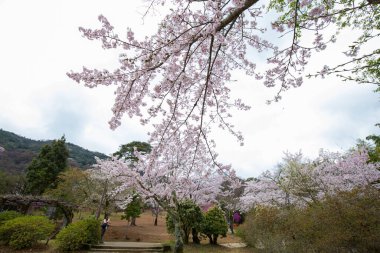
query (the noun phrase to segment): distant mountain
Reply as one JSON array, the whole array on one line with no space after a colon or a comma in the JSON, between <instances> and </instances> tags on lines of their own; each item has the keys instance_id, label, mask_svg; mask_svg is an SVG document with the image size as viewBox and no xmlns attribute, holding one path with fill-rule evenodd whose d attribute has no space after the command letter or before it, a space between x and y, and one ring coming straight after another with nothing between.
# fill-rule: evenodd
<instances>
[{"instance_id":1,"label":"distant mountain","mask_svg":"<svg viewBox=\"0 0 380 253\"><path fill-rule=\"evenodd\" d=\"M6 171L12 173L24 172L26 168L33 158L37 156L42 146L46 144L50 144L53 140L42 141L38 141L26 138L10 132L0 129L0 171ZM108 157L104 154L97 152L90 151L72 143L67 143L67 147L69 151L69 164L73 166L79 167L84 169L89 167L96 162L94 158L96 156L100 158L104 158Z\"/></svg>"}]
</instances>

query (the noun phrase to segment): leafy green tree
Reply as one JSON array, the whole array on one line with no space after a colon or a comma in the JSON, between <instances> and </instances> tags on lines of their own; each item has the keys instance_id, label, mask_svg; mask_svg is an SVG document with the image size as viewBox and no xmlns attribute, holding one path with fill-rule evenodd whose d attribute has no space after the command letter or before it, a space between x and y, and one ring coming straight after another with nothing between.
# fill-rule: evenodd
<instances>
[{"instance_id":1,"label":"leafy green tree","mask_svg":"<svg viewBox=\"0 0 380 253\"><path fill-rule=\"evenodd\" d=\"M26 189L26 193L36 195L40 195L47 189L51 189L56 188L58 182L57 178L59 174L67 168L69 153L66 147L66 141L64 136L58 140L54 140L50 145L46 145L41 148L40 152L37 157L33 159L31 163L27 168L26 178L27 182Z\"/></svg>"},{"instance_id":2,"label":"leafy green tree","mask_svg":"<svg viewBox=\"0 0 380 253\"><path fill-rule=\"evenodd\" d=\"M112 155L116 156L118 160L122 158L126 161L131 161L129 162L134 163L138 161L138 159L135 154L135 150L141 153L142 154L147 154L151 152L152 148L150 144L145 142L134 141L127 144L121 145L119 150Z\"/></svg>"},{"instance_id":3,"label":"leafy green tree","mask_svg":"<svg viewBox=\"0 0 380 253\"><path fill-rule=\"evenodd\" d=\"M91 198L94 187L94 182L90 178L88 174L80 169L76 168L70 168L58 174L58 183L56 188L50 189L46 189L44 195L52 197L56 199L65 201L76 205L80 207L84 207L89 208L93 199Z\"/></svg>"},{"instance_id":4,"label":"leafy green tree","mask_svg":"<svg viewBox=\"0 0 380 253\"><path fill-rule=\"evenodd\" d=\"M195 243L201 243L197 235L203 220L203 215L200 207L191 200L186 200L179 203L178 207L178 211L180 219L181 229L183 234L183 238L184 244L189 244L189 236L192 231L193 241ZM166 224L167 228L170 233L174 233L175 228L174 223L172 218L169 214L166 218Z\"/></svg>"},{"instance_id":5,"label":"leafy green tree","mask_svg":"<svg viewBox=\"0 0 380 253\"><path fill-rule=\"evenodd\" d=\"M12 174L2 171L0 171L0 179L1 177L0 184L0 194L19 194L23 192L24 191L25 183L25 175L23 174Z\"/></svg>"},{"instance_id":6,"label":"leafy green tree","mask_svg":"<svg viewBox=\"0 0 380 253\"><path fill-rule=\"evenodd\" d=\"M380 135L371 135L366 137L366 140L371 141L375 144L373 145L369 144L368 153L369 151L370 162L380 162ZM380 127L380 123L379 123L374 126ZM380 87L379 90L380 92Z\"/></svg>"},{"instance_id":7,"label":"leafy green tree","mask_svg":"<svg viewBox=\"0 0 380 253\"><path fill-rule=\"evenodd\" d=\"M282 163L278 164L278 167L273 179L285 193L285 203L286 205L290 204L290 196L294 196L303 201L308 203L317 201L317 197L319 190L319 185L315 181L312 176L312 172L316 165L305 159L301 152L299 152L294 154L286 153Z\"/></svg>"},{"instance_id":8,"label":"leafy green tree","mask_svg":"<svg viewBox=\"0 0 380 253\"><path fill-rule=\"evenodd\" d=\"M129 221L131 226L136 226L136 218L138 218L142 212L143 204L141 198L138 194L134 194L132 197L132 201L127 205L124 211L124 216L123 214L122 219L125 219Z\"/></svg>"},{"instance_id":9,"label":"leafy green tree","mask_svg":"<svg viewBox=\"0 0 380 253\"><path fill-rule=\"evenodd\" d=\"M228 230L227 223L225 217L225 215L222 209L218 207L214 207L210 209L205 213L201 228L201 232L206 235L209 239L210 244L217 244L217 240L219 235L226 236L226 234Z\"/></svg>"}]
</instances>

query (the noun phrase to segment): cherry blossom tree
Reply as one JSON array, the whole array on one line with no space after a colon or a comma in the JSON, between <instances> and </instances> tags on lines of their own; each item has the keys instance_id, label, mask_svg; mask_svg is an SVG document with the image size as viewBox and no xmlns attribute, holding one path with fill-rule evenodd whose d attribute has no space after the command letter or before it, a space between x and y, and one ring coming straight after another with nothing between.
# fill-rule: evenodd
<instances>
[{"instance_id":1,"label":"cherry blossom tree","mask_svg":"<svg viewBox=\"0 0 380 253\"><path fill-rule=\"evenodd\" d=\"M229 110L232 106L245 110L249 108L240 99L230 100L231 78L231 70L240 69L259 80L263 79L266 86L271 87L278 86L278 93L274 100L279 100L284 90L301 85L304 67L313 52L324 50L328 44L336 40L336 34L324 39L323 31L330 25L334 25L337 31L346 28L355 28L362 31L359 37L345 52L349 60L335 67L326 66L315 75L338 73L345 79L363 82L378 82L372 73L378 68L379 51L375 50L369 53L360 54L360 49L380 35L377 24L380 20L378 4L379 0L349 0L331 1L291 0L285 1L273 0L269 2L269 9L277 11L280 15L277 20L272 20L272 28L291 43L282 49L262 38L267 29L259 25L265 10L258 0L173 0L171 4L163 0L151 0L147 13L152 9L167 5L172 8L159 24L156 34L139 41L135 37L134 32L129 28L125 39L114 33L114 28L104 16L98 16L102 26L99 30L80 28L84 36L91 40L100 40L104 49L120 48L126 52L119 56L120 67L112 71L83 68L83 72L69 72L69 76L78 82L82 82L89 87L100 85L117 85L116 98L113 110L114 115L110 122L112 128L119 126L123 115L140 116L143 124L160 115L165 118L162 129L156 133L163 138L169 138L173 132L191 125L197 128L199 137L206 138L204 129L208 122L214 122L227 129L241 141L242 137L226 119L230 117ZM247 52L260 52L267 51L269 68L263 74L257 71L256 65ZM308 44L307 39L310 35L314 36L313 42ZM345 72L350 75L344 77Z\"/></svg>"},{"instance_id":2,"label":"cherry blossom tree","mask_svg":"<svg viewBox=\"0 0 380 253\"><path fill-rule=\"evenodd\" d=\"M329 23L340 29L350 26L356 26L364 29L363 34L346 53L349 58L347 62L335 67L324 67L322 71L314 74L323 76L334 73L353 73L354 77L346 77L347 81L353 79L363 82L375 82L372 71L378 67L378 51L361 54L360 47L377 38L379 15L378 0L340 0L335 2L318 0L275 0L269 1L269 8L279 13L272 21L272 28L290 43L281 49L276 43L264 39L266 28L259 25L264 16L265 7L261 6L259 0L150 0L147 13L156 8L170 8L169 12L159 24L156 33L141 40L137 40L132 29L128 28L125 39L114 32L114 28L104 15L100 15L101 28L97 29L80 28L83 36L91 40L99 40L105 50L117 48L123 51L118 58L119 66L114 70L104 70L85 68L80 72L68 72L69 77L91 88L101 85L116 85L113 116L109 123L112 129L118 128L125 113L130 117L139 117L142 124L150 124L154 126L154 131L150 133L150 143L153 147L152 152L143 159L139 159L136 169L144 171L143 175L134 170L125 171L123 187L136 187L141 194L154 199L177 220L175 210L177 200L188 196L198 201L209 199L217 192L222 181L220 176L234 175L232 169L217 162L217 155L214 151L215 143L210 137L211 127L216 125L234 135L242 146L244 138L231 122L231 109L247 110L250 108L238 98L232 98L230 92L232 88L232 70L242 70L266 86L277 88L278 92L274 100L279 100L283 91L302 84L303 71L313 52L318 52L325 49L327 44L336 40L336 35L324 39L323 32ZM268 68L262 72L258 70L254 57L251 53L264 53L267 58ZM120 161L113 161L111 166L119 175L127 166ZM178 232L176 251L181 251L181 238ZM308 36L306 31L312 31L313 42L308 44Z\"/></svg>"},{"instance_id":3,"label":"cherry blossom tree","mask_svg":"<svg viewBox=\"0 0 380 253\"><path fill-rule=\"evenodd\" d=\"M221 164L216 165L210 156L207 146L202 142L198 142L194 135L177 133L170 143L162 147L154 145L151 153L142 154L137 151L135 153L138 159L132 167L128 162L114 158L110 160L98 160L97 167L111 178L115 178L120 185L114 189L115 194L133 189L145 200L152 200L158 203L162 209L166 211L171 217L174 223L176 240L175 248L175 252L181 252L183 248L182 236L180 231L179 206L179 202L189 199L199 204L213 203L218 195L221 191L221 183L231 178L235 178L234 172L229 166L225 166Z\"/></svg>"},{"instance_id":4,"label":"cherry blossom tree","mask_svg":"<svg viewBox=\"0 0 380 253\"><path fill-rule=\"evenodd\" d=\"M336 155L336 153L325 152L321 152L319 159L323 161L313 170L313 175L321 187L324 194L329 193L333 193L339 191L349 191L357 187L364 187L373 183L380 179L380 163L368 163L369 158L367 150L354 150L345 155Z\"/></svg>"},{"instance_id":5,"label":"cherry blossom tree","mask_svg":"<svg viewBox=\"0 0 380 253\"><path fill-rule=\"evenodd\" d=\"M380 1L376 0L341 0L335 1L313 0L293 0L285 1L271 0L270 7L280 13L280 17L276 21L272 23L274 29L280 32L292 34L292 42L291 46L281 52L288 55L288 66L295 66L300 55L305 53L309 54L313 51L317 52L325 49L328 44L336 41L342 30L349 29L352 31L351 35L356 37L347 47L343 53L347 56L347 60L335 66L331 66L325 65L322 70L317 73L309 76L324 76L330 74L336 74L344 80L352 80L359 83L371 83L380 84L379 75L379 49L367 46L376 41L380 34L379 31L380 14L379 7ZM313 33L314 40L311 45L307 45L301 42L303 38L311 35ZM324 33L327 29L331 33Z\"/></svg>"},{"instance_id":6,"label":"cherry blossom tree","mask_svg":"<svg viewBox=\"0 0 380 253\"><path fill-rule=\"evenodd\" d=\"M256 204L282 206L288 204L292 204L301 206L310 203L318 201L327 195L333 195L339 192L346 191L350 191L356 188L371 187L380 179L380 163L368 163L369 158L367 150L361 149L342 154L335 152L331 152L321 151L319 157L312 161L305 161L300 154L286 154L285 163L275 172L265 172L256 180L251 181L246 184L244 196L241 199L241 203L246 210L250 209Z\"/></svg>"},{"instance_id":7,"label":"cherry blossom tree","mask_svg":"<svg viewBox=\"0 0 380 253\"><path fill-rule=\"evenodd\" d=\"M378 28L379 16L378 0L351 0L329 1L291 0L285 1L271 0L268 5L269 9L279 13L275 15L265 15L265 7L257 0L175 0L171 1L151 0L146 13L156 8L170 8L169 12L159 24L156 33L141 40L137 40L132 29L128 28L125 39L114 33L114 28L104 16L100 15L101 28L95 29L79 28L85 38L101 41L103 49L118 48L124 52L119 55L119 67L114 70L103 70L83 68L82 72L68 72L69 77L91 88L101 85L116 85L116 96L110 125L113 129L120 125L123 114L140 117L142 124L154 123L155 129L150 136L160 146L165 146L178 131L194 134L198 142L204 142L210 150L215 145L209 136L211 126L216 125L230 132L243 145L243 137L229 120L232 108L243 110L250 109L239 98L233 99L230 94L232 87L231 72L238 69L258 80L262 80L267 87L277 87L278 92L274 100L280 99L283 91L301 85L304 68L313 52L324 50L329 43L336 40L336 34L326 37L323 32L330 24L338 31L347 28L356 28L362 31L360 36L345 52L349 60L335 67L326 67L315 75L324 75L334 73L355 75L343 77L347 80L353 79L362 82L377 82L371 73L378 68L378 50L361 54L360 48L364 47L379 36ZM271 22L272 27L289 44L281 48L265 39L266 28L260 25L263 15ZM258 71L253 55L255 53L266 53L268 68L263 72ZM314 39L312 43L308 43L311 35Z\"/></svg>"},{"instance_id":8,"label":"cherry blossom tree","mask_svg":"<svg viewBox=\"0 0 380 253\"><path fill-rule=\"evenodd\" d=\"M271 172L268 171L264 173L257 179L252 180L246 183L245 190L243 195L240 199L240 209L246 212L248 211L257 204L264 205L276 205L276 206L285 204L286 198L286 193L278 185L274 176Z\"/></svg>"},{"instance_id":9,"label":"cherry blossom tree","mask_svg":"<svg viewBox=\"0 0 380 253\"><path fill-rule=\"evenodd\" d=\"M111 207L117 205L124 207L132 200L132 195L129 195L119 189L121 184L116 174L110 172L114 171L117 165L113 159L100 159L96 157L96 164L90 169L86 170L86 172L89 176L92 181L92 186L93 188L91 192L90 199L98 203L97 211L94 217L99 218L102 211L106 214L110 211Z\"/></svg>"}]
</instances>

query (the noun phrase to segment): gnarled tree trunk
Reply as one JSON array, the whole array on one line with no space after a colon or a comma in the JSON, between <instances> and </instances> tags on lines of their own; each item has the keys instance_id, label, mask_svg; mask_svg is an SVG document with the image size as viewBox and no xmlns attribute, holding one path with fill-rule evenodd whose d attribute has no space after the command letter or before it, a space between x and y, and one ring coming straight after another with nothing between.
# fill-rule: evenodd
<instances>
[{"instance_id":1,"label":"gnarled tree trunk","mask_svg":"<svg viewBox=\"0 0 380 253\"><path fill-rule=\"evenodd\" d=\"M181 228L179 219L175 218L174 220L173 218L175 228L174 235L175 233L175 238L174 253L183 253L184 244L183 241Z\"/></svg>"}]
</instances>

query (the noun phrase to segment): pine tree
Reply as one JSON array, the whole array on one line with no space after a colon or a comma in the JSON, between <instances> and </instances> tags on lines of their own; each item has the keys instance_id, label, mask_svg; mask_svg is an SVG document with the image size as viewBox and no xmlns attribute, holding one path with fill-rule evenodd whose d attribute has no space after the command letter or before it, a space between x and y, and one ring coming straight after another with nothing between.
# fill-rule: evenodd
<instances>
[{"instance_id":1,"label":"pine tree","mask_svg":"<svg viewBox=\"0 0 380 253\"><path fill-rule=\"evenodd\" d=\"M41 148L40 152L37 157L33 159L29 166L27 167L26 180L27 178L26 189L26 193L34 195L40 195L47 189L54 189L57 185L57 178L59 173L63 171L67 168L67 160L69 156L69 153L66 146L66 141L64 135L58 140L54 140L50 145L46 145Z\"/></svg>"}]
</instances>

